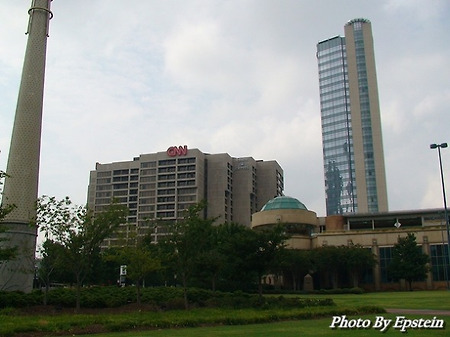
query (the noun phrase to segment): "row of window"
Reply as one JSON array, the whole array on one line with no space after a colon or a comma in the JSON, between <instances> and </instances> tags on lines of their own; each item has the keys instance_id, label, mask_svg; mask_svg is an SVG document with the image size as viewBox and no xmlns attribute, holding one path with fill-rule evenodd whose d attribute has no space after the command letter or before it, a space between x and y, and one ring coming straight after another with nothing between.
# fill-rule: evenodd
<instances>
[{"instance_id":1,"label":"row of window","mask_svg":"<svg viewBox=\"0 0 450 337\"><path fill-rule=\"evenodd\" d=\"M320 76L319 79L319 89L321 89L326 86L331 84L338 83L344 83L344 81L347 88L348 86L347 79L348 75L347 72L343 72L345 73L331 75L327 74L327 76Z\"/></svg>"},{"instance_id":2,"label":"row of window","mask_svg":"<svg viewBox=\"0 0 450 337\"><path fill-rule=\"evenodd\" d=\"M345 50L346 46L345 45L345 39L342 37L337 37L335 38L320 42L317 46L317 57L320 59L325 58L327 55L336 53L338 51Z\"/></svg>"},{"instance_id":3,"label":"row of window","mask_svg":"<svg viewBox=\"0 0 450 337\"><path fill-rule=\"evenodd\" d=\"M430 245L430 253L431 267L433 281L446 281L449 274L450 276L450 270L448 260L448 249L447 244L438 244L434 245ZM393 247L380 247L379 252L380 263L381 281L383 283L387 283L394 282L388 271L388 267L392 259Z\"/></svg>"}]
</instances>

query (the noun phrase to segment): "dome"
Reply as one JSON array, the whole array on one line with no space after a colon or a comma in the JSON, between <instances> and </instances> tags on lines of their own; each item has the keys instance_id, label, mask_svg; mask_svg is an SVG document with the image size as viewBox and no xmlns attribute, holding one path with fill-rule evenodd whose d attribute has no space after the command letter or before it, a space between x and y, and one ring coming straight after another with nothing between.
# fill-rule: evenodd
<instances>
[{"instance_id":1,"label":"dome","mask_svg":"<svg viewBox=\"0 0 450 337\"><path fill-rule=\"evenodd\" d=\"M279 196L275 198L270 200L262 207L261 211L273 210L282 209L294 209L307 210L306 206L298 200L295 198L290 197L286 196Z\"/></svg>"}]
</instances>

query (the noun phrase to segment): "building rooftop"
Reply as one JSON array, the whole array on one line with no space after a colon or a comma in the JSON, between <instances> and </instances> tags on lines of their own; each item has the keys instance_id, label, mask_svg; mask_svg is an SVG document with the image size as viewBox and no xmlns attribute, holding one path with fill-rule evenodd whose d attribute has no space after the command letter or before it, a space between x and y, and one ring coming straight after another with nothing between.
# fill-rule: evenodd
<instances>
[{"instance_id":1,"label":"building rooftop","mask_svg":"<svg viewBox=\"0 0 450 337\"><path fill-rule=\"evenodd\" d=\"M273 199L269 200L262 208L261 211L273 210L280 209L296 209L307 210L306 206L301 202L297 199L292 197L286 196L278 196Z\"/></svg>"}]
</instances>

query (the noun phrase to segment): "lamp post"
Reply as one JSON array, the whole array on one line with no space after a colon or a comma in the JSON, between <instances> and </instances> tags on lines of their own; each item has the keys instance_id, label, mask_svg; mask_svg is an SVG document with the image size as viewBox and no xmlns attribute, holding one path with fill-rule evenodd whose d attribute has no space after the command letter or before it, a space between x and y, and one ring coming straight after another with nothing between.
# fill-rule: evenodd
<instances>
[{"instance_id":1,"label":"lamp post","mask_svg":"<svg viewBox=\"0 0 450 337\"><path fill-rule=\"evenodd\" d=\"M450 240L449 221L447 209L446 195L445 188L444 177L442 165L441 154L441 148L447 148L449 144L445 143L440 143L442 144L432 144L430 145L430 149L438 149L438 154L440 170L442 188L444 207L444 213L446 226L447 238L447 248L448 258L450 262ZM447 288L450 290L449 281L447 276ZM449 265L447 263L446 270L446 276L447 274L448 276L448 267Z\"/></svg>"}]
</instances>

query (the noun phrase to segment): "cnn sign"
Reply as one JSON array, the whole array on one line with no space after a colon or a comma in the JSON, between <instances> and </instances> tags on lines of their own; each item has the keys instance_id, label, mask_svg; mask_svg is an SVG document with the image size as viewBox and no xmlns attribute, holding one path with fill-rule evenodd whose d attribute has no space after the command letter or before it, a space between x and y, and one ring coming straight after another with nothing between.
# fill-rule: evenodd
<instances>
[{"instance_id":1,"label":"cnn sign","mask_svg":"<svg viewBox=\"0 0 450 337\"><path fill-rule=\"evenodd\" d=\"M166 150L168 156L172 157L179 156L183 156L187 155L188 150L187 145L183 145L185 146L173 146L168 148L167 151Z\"/></svg>"}]
</instances>

